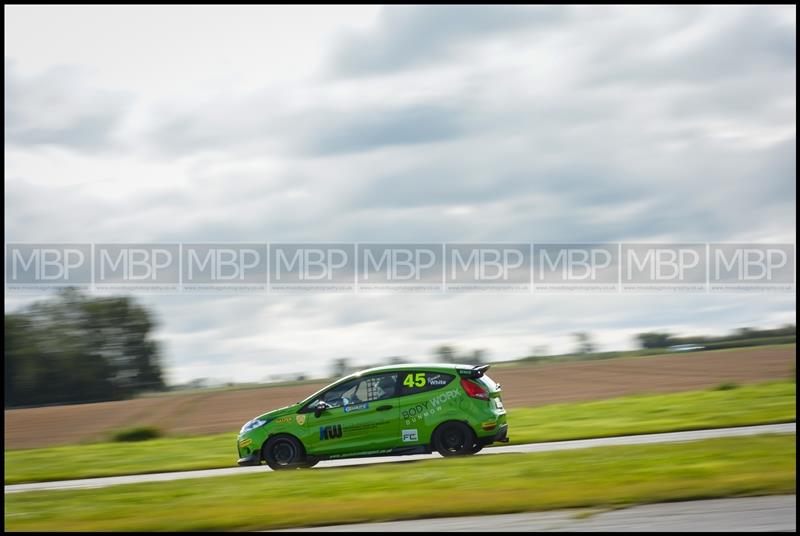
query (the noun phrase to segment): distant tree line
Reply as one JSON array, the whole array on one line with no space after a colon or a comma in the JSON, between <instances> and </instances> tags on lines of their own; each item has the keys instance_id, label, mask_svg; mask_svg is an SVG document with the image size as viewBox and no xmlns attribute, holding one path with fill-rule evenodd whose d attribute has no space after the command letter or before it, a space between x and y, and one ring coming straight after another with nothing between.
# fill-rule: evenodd
<instances>
[{"instance_id":1,"label":"distant tree line","mask_svg":"<svg viewBox=\"0 0 800 536\"><path fill-rule=\"evenodd\" d=\"M486 363L486 354L485 350L479 349L464 353L459 353L455 347L448 345L442 345L434 349L434 361L441 363L447 363L471 365L480 365ZM414 362L400 356L393 356L384 359L380 362L369 364L354 364L350 358L340 358L334 359L331 363L331 377L336 378L343 377L356 371L383 365L396 365Z\"/></svg>"},{"instance_id":2,"label":"distant tree line","mask_svg":"<svg viewBox=\"0 0 800 536\"><path fill-rule=\"evenodd\" d=\"M585 332L572 333L577 345L571 353L552 355L546 346L538 346L532 349L529 355L519 360L534 363L549 363L607 359L629 355L651 355L668 353L671 346L691 344L700 346L708 350L778 344L791 344L796 342L796 329L794 325L786 325L779 328L771 329L741 328L728 335L720 336L678 336L664 332L647 332L638 334L634 337L640 348L636 350L620 351L597 351L590 334Z\"/></svg>"},{"instance_id":3,"label":"distant tree line","mask_svg":"<svg viewBox=\"0 0 800 536\"><path fill-rule=\"evenodd\" d=\"M486 354L484 350L478 349L465 353L460 353L452 346L446 345L442 345L435 350L435 354L438 361L442 363L453 363L471 365L481 365L485 363L486 359Z\"/></svg>"},{"instance_id":4,"label":"distant tree line","mask_svg":"<svg viewBox=\"0 0 800 536\"><path fill-rule=\"evenodd\" d=\"M677 336L662 332L650 332L638 334L637 339L641 349L661 349L676 345L689 344L695 344L704 346L708 348L725 348L769 344L791 343L796 341L796 325L787 325L776 329L759 329L747 327L738 329L731 334L723 336Z\"/></svg>"},{"instance_id":5,"label":"distant tree line","mask_svg":"<svg viewBox=\"0 0 800 536\"><path fill-rule=\"evenodd\" d=\"M66 290L52 300L35 303L19 312L5 314L4 371L5 407L104 401L128 398L141 392L165 389L157 345L151 336L154 323L150 313L129 297L88 298L73 290Z\"/></svg>"}]
</instances>

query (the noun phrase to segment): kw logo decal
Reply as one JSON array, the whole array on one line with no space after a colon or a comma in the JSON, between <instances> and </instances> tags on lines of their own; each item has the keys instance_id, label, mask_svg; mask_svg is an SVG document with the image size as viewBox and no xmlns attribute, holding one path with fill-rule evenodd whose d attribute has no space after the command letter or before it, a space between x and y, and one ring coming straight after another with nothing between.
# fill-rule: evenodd
<instances>
[{"instance_id":1,"label":"kw logo decal","mask_svg":"<svg viewBox=\"0 0 800 536\"><path fill-rule=\"evenodd\" d=\"M324 426L319 428L320 440L336 439L342 437L342 429L341 425L332 425L328 426Z\"/></svg>"}]
</instances>

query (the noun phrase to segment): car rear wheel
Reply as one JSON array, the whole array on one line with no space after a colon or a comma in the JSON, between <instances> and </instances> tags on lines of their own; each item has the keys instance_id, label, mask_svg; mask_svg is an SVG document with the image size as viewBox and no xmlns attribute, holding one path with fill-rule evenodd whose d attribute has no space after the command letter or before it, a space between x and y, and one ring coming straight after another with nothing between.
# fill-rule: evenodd
<instances>
[{"instance_id":1,"label":"car rear wheel","mask_svg":"<svg viewBox=\"0 0 800 536\"><path fill-rule=\"evenodd\" d=\"M301 443L294 437L290 435L278 435L270 438L265 444L263 448L263 457L269 467L274 470L294 469L300 467L305 461L305 453Z\"/></svg>"},{"instance_id":2,"label":"car rear wheel","mask_svg":"<svg viewBox=\"0 0 800 536\"><path fill-rule=\"evenodd\" d=\"M468 426L460 422L454 421L442 424L436 431L433 442L436 450L443 456L454 456L472 454L475 452L475 434Z\"/></svg>"}]
</instances>

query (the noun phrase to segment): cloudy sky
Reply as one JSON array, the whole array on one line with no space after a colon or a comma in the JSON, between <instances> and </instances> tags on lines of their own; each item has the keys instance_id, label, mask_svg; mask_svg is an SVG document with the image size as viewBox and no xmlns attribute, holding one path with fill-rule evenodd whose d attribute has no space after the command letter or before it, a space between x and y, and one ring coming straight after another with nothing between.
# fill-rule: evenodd
<instances>
[{"instance_id":1,"label":"cloudy sky","mask_svg":"<svg viewBox=\"0 0 800 536\"><path fill-rule=\"evenodd\" d=\"M294 7L15 7L5 7L5 241L10 242L289 242L293 241L458 242L796 242L796 7ZM203 377L246 381L296 371L324 374L329 358L346 356L363 363L394 355L422 359L438 344L454 343L464 350L485 349L493 360L523 355L539 344L560 352L572 348L574 330L590 331L603 349L630 348L633 334L650 328L689 333L723 332L746 325L771 326L795 321L795 294L645 295L320 295L143 296L160 321L159 336L171 382ZM28 299L7 294L6 311L21 307Z\"/></svg>"}]
</instances>

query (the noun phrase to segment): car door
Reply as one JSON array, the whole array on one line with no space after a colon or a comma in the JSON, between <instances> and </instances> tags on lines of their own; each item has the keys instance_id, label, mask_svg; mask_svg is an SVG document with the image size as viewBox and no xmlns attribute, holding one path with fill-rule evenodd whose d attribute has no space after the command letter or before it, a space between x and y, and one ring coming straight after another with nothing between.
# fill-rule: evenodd
<instances>
[{"instance_id":1,"label":"car door","mask_svg":"<svg viewBox=\"0 0 800 536\"><path fill-rule=\"evenodd\" d=\"M457 408L460 390L451 388L455 379L455 375L442 372L421 369L423 370L409 370L401 372L398 379L400 392L400 437L403 446L411 446L429 444L433 430L439 424Z\"/></svg>"},{"instance_id":2,"label":"car door","mask_svg":"<svg viewBox=\"0 0 800 536\"><path fill-rule=\"evenodd\" d=\"M348 455L383 450L392 446L399 435L399 415L397 373L375 374L357 378L331 388L307 406L310 410L306 417L307 435L304 442L308 453L315 455ZM326 402L329 407L318 416L314 415L313 408L319 400Z\"/></svg>"}]
</instances>

